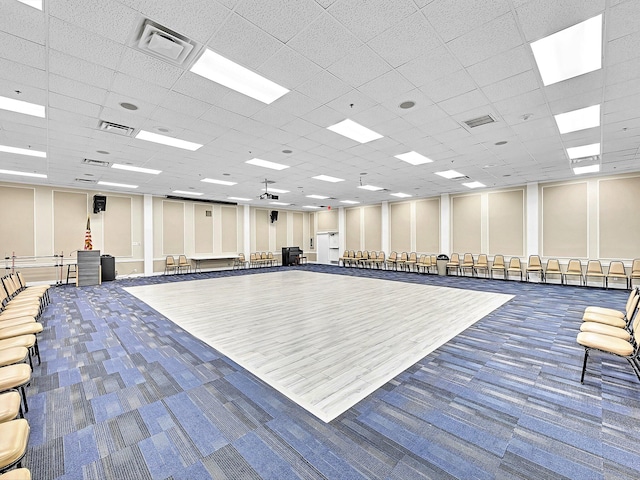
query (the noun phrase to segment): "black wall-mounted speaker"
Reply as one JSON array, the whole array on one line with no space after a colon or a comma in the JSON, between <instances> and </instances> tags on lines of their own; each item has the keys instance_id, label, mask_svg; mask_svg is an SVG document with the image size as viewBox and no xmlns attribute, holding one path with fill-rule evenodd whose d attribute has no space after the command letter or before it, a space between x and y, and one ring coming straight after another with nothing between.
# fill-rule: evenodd
<instances>
[{"instance_id":1,"label":"black wall-mounted speaker","mask_svg":"<svg viewBox=\"0 0 640 480\"><path fill-rule=\"evenodd\" d=\"M273 223L278 220L278 211L271 211L271 216L270 214L271 222L272 223Z\"/></svg>"},{"instance_id":2,"label":"black wall-mounted speaker","mask_svg":"<svg viewBox=\"0 0 640 480\"><path fill-rule=\"evenodd\" d=\"M106 205L107 197L102 195L94 195L93 200L93 212L94 214L98 213L102 211L106 211Z\"/></svg>"}]
</instances>

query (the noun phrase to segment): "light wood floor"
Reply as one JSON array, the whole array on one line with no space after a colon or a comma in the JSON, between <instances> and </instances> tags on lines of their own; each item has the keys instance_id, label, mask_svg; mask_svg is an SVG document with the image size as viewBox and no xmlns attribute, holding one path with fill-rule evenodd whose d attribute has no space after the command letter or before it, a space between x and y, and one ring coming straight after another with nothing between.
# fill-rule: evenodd
<instances>
[{"instance_id":1,"label":"light wood floor","mask_svg":"<svg viewBox=\"0 0 640 480\"><path fill-rule=\"evenodd\" d=\"M236 362L310 412L327 423L410 366L512 298L508 295L302 271L290 270L277 272L126 288L127 291Z\"/></svg>"}]
</instances>

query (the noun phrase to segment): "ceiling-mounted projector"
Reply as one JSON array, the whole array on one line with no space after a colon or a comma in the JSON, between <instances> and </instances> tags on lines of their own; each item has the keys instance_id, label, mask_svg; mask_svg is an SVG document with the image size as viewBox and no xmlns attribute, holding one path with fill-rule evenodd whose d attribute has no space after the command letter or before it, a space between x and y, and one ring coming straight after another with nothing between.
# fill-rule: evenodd
<instances>
[{"instance_id":1,"label":"ceiling-mounted projector","mask_svg":"<svg viewBox=\"0 0 640 480\"><path fill-rule=\"evenodd\" d=\"M280 198L276 195L274 195L267 193L262 193L259 198L262 200L266 199L269 200L277 200Z\"/></svg>"}]
</instances>

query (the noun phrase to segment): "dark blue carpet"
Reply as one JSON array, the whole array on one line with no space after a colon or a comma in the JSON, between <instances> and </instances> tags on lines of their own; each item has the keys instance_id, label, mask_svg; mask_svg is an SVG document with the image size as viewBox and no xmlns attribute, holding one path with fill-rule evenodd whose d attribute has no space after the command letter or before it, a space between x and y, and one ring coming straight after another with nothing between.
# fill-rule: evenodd
<instances>
[{"instance_id":1,"label":"dark blue carpet","mask_svg":"<svg viewBox=\"0 0 640 480\"><path fill-rule=\"evenodd\" d=\"M42 360L29 389L31 437L25 463L36 479L317 479L413 479L438 478L614 479L638 478L640 469L640 385L625 360L595 352L591 357L584 386L579 383L583 350L575 341L584 307L593 304L623 308L628 291L585 288L309 265L300 268L334 274L379 277L391 280L513 294L515 298L386 384L327 425L121 289L126 286L251 274L254 270L120 280L95 287L56 287L43 317L45 328L40 340Z\"/></svg>"}]
</instances>

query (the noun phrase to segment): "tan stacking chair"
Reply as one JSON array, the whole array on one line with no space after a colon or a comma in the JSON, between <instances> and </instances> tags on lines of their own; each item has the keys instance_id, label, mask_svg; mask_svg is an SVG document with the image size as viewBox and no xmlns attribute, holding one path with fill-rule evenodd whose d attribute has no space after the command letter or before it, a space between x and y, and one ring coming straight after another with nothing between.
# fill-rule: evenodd
<instances>
[{"instance_id":1,"label":"tan stacking chair","mask_svg":"<svg viewBox=\"0 0 640 480\"><path fill-rule=\"evenodd\" d=\"M271 251L267 254L269 262L271 266L277 266L278 264L277 258L274 255ZM304 258L306 258L305 256Z\"/></svg>"},{"instance_id":2,"label":"tan stacking chair","mask_svg":"<svg viewBox=\"0 0 640 480\"><path fill-rule=\"evenodd\" d=\"M485 277L489 276L489 271L488 258L486 254L478 254L478 258L474 264L473 269L475 276L479 276L479 271L485 271Z\"/></svg>"},{"instance_id":3,"label":"tan stacking chair","mask_svg":"<svg viewBox=\"0 0 640 480\"><path fill-rule=\"evenodd\" d=\"M566 270L563 275L564 283L568 285L568 277L574 276L578 276L580 283L581 287L584 283L584 276L582 270L582 265L580 260L575 259L571 259L568 264Z\"/></svg>"},{"instance_id":4,"label":"tan stacking chair","mask_svg":"<svg viewBox=\"0 0 640 480\"><path fill-rule=\"evenodd\" d=\"M389 256L385 261L385 266L388 270L389 266L392 266L394 270L397 270L397 252L393 251L392 251Z\"/></svg>"},{"instance_id":5,"label":"tan stacking chair","mask_svg":"<svg viewBox=\"0 0 640 480\"><path fill-rule=\"evenodd\" d=\"M558 275L562 285L563 281L563 274L560 265L559 261L556 259L549 259L546 266L544 278L545 284L550 275Z\"/></svg>"},{"instance_id":6,"label":"tan stacking chair","mask_svg":"<svg viewBox=\"0 0 640 480\"><path fill-rule=\"evenodd\" d=\"M365 263L364 264L365 267L372 268L375 263L377 259L378 252L373 250L369 252L369 257Z\"/></svg>"},{"instance_id":7,"label":"tan stacking chair","mask_svg":"<svg viewBox=\"0 0 640 480\"><path fill-rule=\"evenodd\" d=\"M494 256L494 259L490 269L490 276L493 280L494 276L494 272L502 271L503 279L506 279L506 266L504 262L504 256L500 254Z\"/></svg>"},{"instance_id":8,"label":"tan stacking chair","mask_svg":"<svg viewBox=\"0 0 640 480\"><path fill-rule=\"evenodd\" d=\"M583 323L586 322L600 323L614 326L620 328L627 328L633 321L635 315L637 315L637 310L640 300L640 294L636 288L630 294L625 305L624 311L620 311L613 309L594 306L587 307L583 315Z\"/></svg>"},{"instance_id":9,"label":"tan stacking chair","mask_svg":"<svg viewBox=\"0 0 640 480\"><path fill-rule=\"evenodd\" d=\"M599 260L590 260L587 265L587 269L584 276L585 282L585 286L588 286L588 281L589 277L593 277L598 278L602 280L602 287L604 288L606 285L606 277L603 271L601 263Z\"/></svg>"},{"instance_id":10,"label":"tan stacking chair","mask_svg":"<svg viewBox=\"0 0 640 480\"><path fill-rule=\"evenodd\" d=\"M640 280L640 259L634 259L632 265L631 274L630 272L629 281L629 287L632 288L633 286L633 281L636 280Z\"/></svg>"},{"instance_id":11,"label":"tan stacking chair","mask_svg":"<svg viewBox=\"0 0 640 480\"><path fill-rule=\"evenodd\" d=\"M29 469L25 468L18 468L9 471L6 473L0 474L0 480L31 480L32 478L31 474Z\"/></svg>"},{"instance_id":12,"label":"tan stacking chair","mask_svg":"<svg viewBox=\"0 0 640 480\"><path fill-rule=\"evenodd\" d=\"M471 276L474 276L474 264L475 266L473 255L470 253L465 253L462 261L460 264L460 271L463 276L465 275L465 270L469 270L471 274Z\"/></svg>"},{"instance_id":13,"label":"tan stacking chair","mask_svg":"<svg viewBox=\"0 0 640 480\"><path fill-rule=\"evenodd\" d=\"M27 420L22 418L6 422L0 424L0 472L4 472L16 466L20 467L20 464L27 450L30 429Z\"/></svg>"},{"instance_id":14,"label":"tan stacking chair","mask_svg":"<svg viewBox=\"0 0 640 480\"><path fill-rule=\"evenodd\" d=\"M47 304L49 301L49 290L51 287L51 285L41 285L29 286L27 285L23 276L21 272L16 272L16 275L23 289L27 290L36 290L44 293Z\"/></svg>"},{"instance_id":15,"label":"tan stacking chair","mask_svg":"<svg viewBox=\"0 0 640 480\"><path fill-rule=\"evenodd\" d=\"M175 260L173 256L167 256L165 262L165 274L172 273L176 273L178 268L176 264Z\"/></svg>"},{"instance_id":16,"label":"tan stacking chair","mask_svg":"<svg viewBox=\"0 0 640 480\"><path fill-rule=\"evenodd\" d=\"M364 268L369 260L369 251L365 251L367 250L363 251L362 250L362 255L360 259L358 261L358 267L360 267Z\"/></svg>"},{"instance_id":17,"label":"tan stacking chair","mask_svg":"<svg viewBox=\"0 0 640 480\"><path fill-rule=\"evenodd\" d=\"M8 391L0 395L0 423L10 421L18 417L23 417L20 394L16 391Z\"/></svg>"},{"instance_id":18,"label":"tan stacking chair","mask_svg":"<svg viewBox=\"0 0 640 480\"><path fill-rule=\"evenodd\" d=\"M338 259L338 266L340 266L340 262L342 262L342 267L346 266L346 263L348 259L348 250L346 250L342 253L344 254Z\"/></svg>"},{"instance_id":19,"label":"tan stacking chair","mask_svg":"<svg viewBox=\"0 0 640 480\"><path fill-rule=\"evenodd\" d=\"M178 273L179 273L183 270L184 270L186 274L191 272L191 264L190 262L185 255L179 255L178 263L177 265Z\"/></svg>"},{"instance_id":20,"label":"tan stacking chair","mask_svg":"<svg viewBox=\"0 0 640 480\"><path fill-rule=\"evenodd\" d=\"M452 253L449 261L446 265L446 274L449 275L449 270L452 269L456 272L456 275L459 275L460 271L460 261L459 254L457 253Z\"/></svg>"},{"instance_id":21,"label":"tan stacking chair","mask_svg":"<svg viewBox=\"0 0 640 480\"><path fill-rule=\"evenodd\" d=\"M377 269L381 269L385 266L386 260L384 251L379 251L375 261L372 265L375 265Z\"/></svg>"},{"instance_id":22,"label":"tan stacking chair","mask_svg":"<svg viewBox=\"0 0 640 480\"><path fill-rule=\"evenodd\" d=\"M629 277L626 272L623 261L612 261L610 263L608 271L605 278L605 285L607 289L609 285L609 279L624 279L626 288L630 288L629 281Z\"/></svg>"},{"instance_id":23,"label":"tan stacking chair","mask_svg":"<svg viewBox=\"0 0 640 480\"><path fill-rule=\"evenodd\" d=\"M533 273L537 273L539 275L541 283L545 281L545 274L542 265L540 257L537 255L530 255L528 261L526 269L526 278L525 278L528 283L529 279L529 275Z\"/></svg>"},{"instance_id":24,"label":"tan stacking chair","mask_svg":"<svg viewBox=\"0 0 640 480\"><path fill-rule=\"evenodd\" d=\"M407 252L402 252L399 258L396 259L396 264L397 268L401 268L402 270L406 270L408 256Z\"/></svg>"},{"instance_id":25,"label":"tan stacking chair","mask_svg":"<svg viewBox=\"0 0 640 480\"><path fill-rule=\"evenodd\" d=\"M29 353L26 347L20 346L3 349L0 350L0 367L2 367L19 363L23 363L27 358Z\"/></svg>"},{"instance_id":26,"label":"tan stacking chair","mask_svg":"<svg viewBox=\"0 0 640 480\"><path fill-rule=\"evenodd\" d=\"M246 260L244 254L245 253L239 253L238 257L235 260L234 258L233 269L244 269L246 266Z\"/></svg>"},{"instance_id":27,"label":"tan stacking chair","mask_svg":"<svg viewBox=\"0 0 640 480\"><path fill-rule=\"evenodd\" d=\"M0 393L14 390L18 390L21 392L22 400L24 407L24 412L28 412L28 406L25 389L26 385L30 382L32 370L30 366L24 363L20 363L3 367L0 367Z\"/></svg>"},{"instance_id":28,"label":"tan stacking chair","mask_svg":"<svg viewBox=\"0 0 640 480\"><path fill-rule=\"evenodd\" d=\"M638 311L640 296L636 293L627 304L625 316L621 318L617 316L609 316L603 313L589 312L585 312L581 326L580 331L607 335L632 341L631 335L634 330L638 328L638 322L640 318ZM620 312L614 311L616 314Z\"/></svg>"},{"instance_id":29,"label":"tan stacking chair","mask_svg":"<svg viewBox=\"0 0 640 480\"><path fill-rule=\"evenodd\" d=\"M519 257L512 257L509 262L506 272L507 272L507 279L509 279L509 276L513 274L519 274L521 282L523 279L523 271L521 262Z\"/></svg>"},{"instance_id":30,"label":"tan stacking chair","mask_svg":"<svg viewBox=\"0 0 640 480\"><path fill-rule=\"evenodd\" d=\"M430 264L430 256L428 255L423 254L418 257L418 258L416 262L416 269L417 273L421 273L421 268L423 273L426 273L428 268Z\"/></svg>"},{"instance_id":31,"label":"tan stacking chair","mask_svg":"<svg viewBox=\"0 0 640 480\"><path fill-rule=\"evenodd\" d=\"M417 253L415 252L410 252L408 258L405 263L407 271L412 271L416 270L417 257Z\"/></svg>"}]
</instances>

